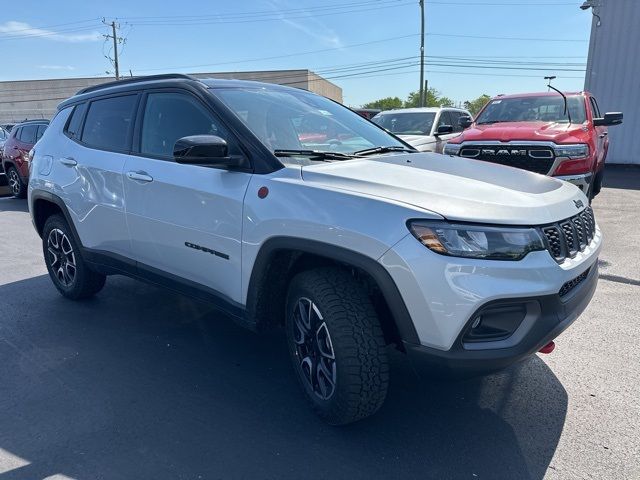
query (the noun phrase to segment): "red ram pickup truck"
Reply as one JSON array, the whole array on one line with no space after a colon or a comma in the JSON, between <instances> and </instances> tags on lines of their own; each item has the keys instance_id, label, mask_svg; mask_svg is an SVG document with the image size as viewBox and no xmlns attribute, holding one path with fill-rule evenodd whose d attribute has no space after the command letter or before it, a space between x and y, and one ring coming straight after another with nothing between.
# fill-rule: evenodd
<instances>
[{"instance_id":1,"label":"red ram pickup truck","mask_svg":"<svg viewBox=\"0 0 640 480\"><path fill-rule=\"evenodd\" d=\"M588 92L564 93L565 97L555 92L500 95L490 100L474 119L462 117L459 122L465 130L458 136L448 141L444 148L444 154L455 155L512 166L551 176L574 183L591 199L600 191L604 170L604 165L609 143L607 126L621 124L623 113L615 112L601 114L595 98Z\"/></svg>"}]
</instances>

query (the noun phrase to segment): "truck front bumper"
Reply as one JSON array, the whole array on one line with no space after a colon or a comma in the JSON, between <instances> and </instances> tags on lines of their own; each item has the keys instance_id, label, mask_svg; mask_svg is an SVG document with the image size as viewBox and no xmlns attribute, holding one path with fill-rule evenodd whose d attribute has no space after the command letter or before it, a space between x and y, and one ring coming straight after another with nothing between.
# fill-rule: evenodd
<instances>
[{"instance_id":1,"label":"truck front bumper","mask_svg":"<svg viewBox=\"0 0 640 480\"><path fill-rule=\"evenodd\" d=\"M571 183L579 187L586 196L593 177L592 173L587 173L585 174L581 174L562 176L555 176L555 178Z\"/></svg>"}]
</instances>

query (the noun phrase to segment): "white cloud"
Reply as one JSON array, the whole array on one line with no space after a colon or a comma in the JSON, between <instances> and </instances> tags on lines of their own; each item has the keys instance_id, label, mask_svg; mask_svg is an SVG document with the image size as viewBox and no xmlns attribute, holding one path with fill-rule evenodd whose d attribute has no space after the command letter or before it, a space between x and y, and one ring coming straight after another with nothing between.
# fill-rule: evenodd
<instances>
[{"instance_id":1,"label":"white cloud","mask_svg":"<svg viewBox=\"0 0 640 480\"><path fill-rule=\"evenodd\" d=\"M101 34L96 31L85 33L64 33L33 27L27 23L16 21L9 21L4 23L0 24L0 33L12 38L28 38L28 37L48 39L56 41L76 43L81 42L96 41L101 39ZM0 39L4 38L0 34Z\"/></svg>"},{"instance_id":2,"label":"white cloud","mask_svg":"<svg viewBox=\"0 0 640 480\"><path fill-rule=\"evenodd\" d=\"M332 30L322 23L310 17L316 26L314 27L309 27L292 20L283 18L282 21L288 25L298 30L311 37L321 41L325 44L331 47L341 47L342 43L340 37Z\"/></svg>"},{"instance_id":3,"label":"white cloud","mask_svg":"<svg viewBox=\"0 0 640 480\"><path fill-rule=\"evenodd\" d=\"M40 65L37 67L41 69L52 70L66 70L70 71L76 69L76 67L69 65Z\"/></svg>"},{"instance_id":4,"label":"white cloud","mask_svg":"<svg viewBox=\"0 0 640 480\"><path fill-rule=\"evenodd\" d=\"M280 20L287 25L296 29L313 38L322 42L326 45L332 47L342 47L342 42L338 34L324 23L316 18L309 12L299 11L295 16L307 23L306 25L302 23L286 17L286 15L280 15ZM274 11L278 10L282 11L297 5L296 3L290 4L288 1L282 2L275 0L268 3Z\"/></svg>"}]
</instances>

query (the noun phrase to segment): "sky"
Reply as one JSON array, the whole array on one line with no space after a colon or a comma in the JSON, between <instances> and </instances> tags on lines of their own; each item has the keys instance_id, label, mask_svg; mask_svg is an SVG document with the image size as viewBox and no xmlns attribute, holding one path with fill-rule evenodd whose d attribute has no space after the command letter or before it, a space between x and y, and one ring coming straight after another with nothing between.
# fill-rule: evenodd
<instances>
[{"instance_id":1,"label":"sky","mask_svg":"<svg viewBox=\"0 0 640 480\"><path fill-rule=\"evenodd\" d=\"M111 44L102 36L112 32L101 20L118 22L118 35L126 39L121 47L120 72L141 75L174 72L201 72L286 69L311 69L343 88L344 103L353 107L387 96L405 97L419 88L420 9L417 0L245 0L233 2L216 0L185 0L178 2L155 0L22 0L4 4L0 21L0 43L3 47L3 68L0 72L0 80L14 80L102 76L113 72ZM557 75L554 86L566 90L582 90L592 14L578 9L583 0L426 0L425 71L429 85L458 103L481 95L546 90L544 76Z\"/></svg>"}]
</instances>

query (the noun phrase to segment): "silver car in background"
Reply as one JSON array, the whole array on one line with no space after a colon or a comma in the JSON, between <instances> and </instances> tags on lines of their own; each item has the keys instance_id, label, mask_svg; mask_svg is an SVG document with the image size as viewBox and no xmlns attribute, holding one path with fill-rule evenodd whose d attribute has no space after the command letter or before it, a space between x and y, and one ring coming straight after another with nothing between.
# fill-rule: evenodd
<instances>
[{"instance_id":1,"label":"silver car in background","mask_svg":"<svg viewBox=\"0 0 640 480\"><path fill-rule=\"evenodd\" d=\"M463 130L459 122L461 116L472 116L467 110L450 107L425 107L423 108L413 108L389 110L381 112L371 119L372 121L392 133L398 136L418 150L424 152L431 152L442 153L445 142L458 135Z\"/></svg>"}]
</instances>

